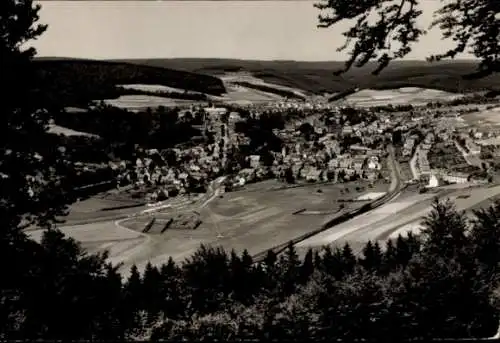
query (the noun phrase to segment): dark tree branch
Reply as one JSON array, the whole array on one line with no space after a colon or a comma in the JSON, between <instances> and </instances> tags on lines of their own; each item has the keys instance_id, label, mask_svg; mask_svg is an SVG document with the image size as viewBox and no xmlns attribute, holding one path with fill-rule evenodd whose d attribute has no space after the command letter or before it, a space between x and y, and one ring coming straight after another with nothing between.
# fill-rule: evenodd
<instances>
[{"instance_id":1,"label":"dark tree branch","mask_svg":"<svg viewBox=\"0 0 500 343\"><path fill-rule=\"evenodd\" d=\"M372 73L376 75L389 65L391 61L403 58L411 52L412 47L426 31L418 27L417 20L423 12L419 8L419 0L355 0L351 1L333 0L324 0L314 6L321 11L319 18L319 27L328 28L342 21L349 20L354 22L350 29L344 32L345 42L337 51L343 51L350 48L348 59L343 69L334 74L339 75L348 71L354 66L361 67L372 61L376 62L377 66ZM441 30L443 39L452 39L455 43L455 47L443 53L439 53L429 57L428 61L437 61L448 58L455 58L459 53L470 52L481 61L476 72L468 77L484 77L500 70L500 1L494 0L449 0L436 12L431 28L437 27Z\"/></svg>"}]
</instances>

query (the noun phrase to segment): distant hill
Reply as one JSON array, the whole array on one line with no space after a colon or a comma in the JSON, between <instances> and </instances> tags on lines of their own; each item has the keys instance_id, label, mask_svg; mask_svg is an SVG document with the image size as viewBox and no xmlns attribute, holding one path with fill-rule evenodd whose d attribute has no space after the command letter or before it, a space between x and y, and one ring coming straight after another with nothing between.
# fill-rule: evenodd
<instances>
[{"instance_id":1,"label":"distant hill","mask_svg":"<svg viewBox=\"0 0 500 343\"><path fill-rule=\"evenodd\" d=\"M41 89L49 95L54 103L68 105L76 105L83 104L90 100L114 98L122 94L115 86L121 84L153 84L166 86L188 91L194 91L214 95L220 95L226 92L222 81L216 77L187 71L180 71L161 66L160 67L133 63L100 61L76 59L43 58L35 60L35 65L41 80Z\"/></svg>"},{"instance_id":2,"label":"distant hill","mask_svg":"<svg viewBox=\"0 0 500 343\"><path fill-rule=\"evenodd\" d=\"M254 76L267 82L299 89L316 94L326 92L330 93L343 92L354 87L376 89L385 89L405 87L416 87L429 88L462 93L489 90L500 90L500 75L493 75L480 79L470 80L462 77L474 72L478 62L465 60L447 61L431 63L423 61L402 61L394 62L378 76L371 75L374 65L370 64L362 68L356 68L341 76L334 76L333 71L343 68L343 62L309 62L287 61L262 61L227 59L207 59L186 58L182 59L143 59L119 61L173 69L218 76L228 73L241 72L249 72Z\"/></svg>"}]
</instances>

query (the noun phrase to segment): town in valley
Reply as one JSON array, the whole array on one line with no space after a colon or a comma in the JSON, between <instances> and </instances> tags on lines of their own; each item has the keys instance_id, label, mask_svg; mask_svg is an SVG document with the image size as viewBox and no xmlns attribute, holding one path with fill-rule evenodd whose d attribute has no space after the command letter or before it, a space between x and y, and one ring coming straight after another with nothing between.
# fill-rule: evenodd
<instances>
[{"instance_id":1,"label":"town in valley","mask_svg":"<svg viewBox=\"0 0 500 343\"><path fill-rule=\"evenodd\" d=\"M317 92L263 80L241 71L219 72L214 77L220 78L223 91L217 94L156 84L115 84L116 97L89 102L87 107L69 106L52 120L50 131L77 146L85 144L103 147L104 142L115 141L116 147L104 147L107 153L81 153L82 160L75 162L81 178L91 180L79 187L81 194L59 228L92 252L109 250L111 261L123 263L123 271L129 270L131 265L162 264L169 256L180 262L204 244L241 252L246 249L257 259L273 248L278 254L290 241L302 252L328 245L339 246L349 242L357 253L367 241L384 241L408 232L419 233L421 219L428 213L435 197L453 199L459 209L468 212L494 202L500 193L499 176L500 133L498 100L486 91L452 92L415 86L386 89L356 87L343 92ZM42 230L29 230L33 238L41 237ZM109 117L96 124L92 116ZM127 130L133 131L133 138L126 138ZM120 128L121 119L130 127Z\"/></svg>"}]
</instances>

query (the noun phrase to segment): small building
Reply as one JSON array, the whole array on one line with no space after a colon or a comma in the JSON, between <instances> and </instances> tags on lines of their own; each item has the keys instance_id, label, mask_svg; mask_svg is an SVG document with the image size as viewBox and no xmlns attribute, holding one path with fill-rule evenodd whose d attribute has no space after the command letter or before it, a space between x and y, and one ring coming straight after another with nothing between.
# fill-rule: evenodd
<instances>
[{"instance_id":1,"label":"small building","mask_svg":"<svg viewBox=\"0 0 500 343\"><path fill-rule=\"evenodd\" d=\"M206 107L208 108L204 108L205 113L209 115L213 115L218 116L223 115L227 113L227 109L222 107Z\"/></svg>"},{"instance_id":2,"label":"small building","mask_svg":"<svg viewBox=\"0 0 500 343\"><path fill-rule=\"evenodd\" d=\"M306 175L306 180L309 181L318 181L320 180L321 170L315 168L311 168L307 174Z\"/></svg>"},{"instance_id":3,"label":"small building","mask_svg":"<svg viewBox=\"0 0 500 343\"><path fill-rule=\"evenodd\" d=\"M428 183L426 187L429 188L434 188L439 186L439 182L437 178L434 174L431 174L429 177L429 179Z\"/></svg>"},{"instance_id":4,"label":"small building","mask_svg":"<svg viewBox=\"0 0 500 343\"><path fill-rule=\"evenodd\" d=\"M250 162L250 166L253 168L258 168L260 165L260 155L250 155L249 158Z\"/></svg>"},{"instance_id":5,"label":"small building","mask_svg":"<svg viewBox=\"0 0 500 343\"><path fill-rule=\"evenodd\" d=\"M448 174L442 175L442 179L447 182L452 183L459 184L463 184L468 182L468 176L467 174L459 173L452 173Z\"/></svg>"},{"instance_id":6,"label":"small building","mask_svg":"<svg viewBox=\"0 0 500 343\"><path fill-rule=\"evenodd\" d=\"M233 123L234 123L238 121L242 120L242 119L239 113L237 112L231 112L229 116L229 121Z\"/></svg>"},{"instance_id":7,"label":"small building","mask_svg":"<svg viewBox=\"0 0 500 343\"><path fill-rule=\"evenodd\" d=\"M372 170L375 169L381 169L379 163L373 159L371 159L368 163L367 167Z\"/></svg>"}]
</instances>

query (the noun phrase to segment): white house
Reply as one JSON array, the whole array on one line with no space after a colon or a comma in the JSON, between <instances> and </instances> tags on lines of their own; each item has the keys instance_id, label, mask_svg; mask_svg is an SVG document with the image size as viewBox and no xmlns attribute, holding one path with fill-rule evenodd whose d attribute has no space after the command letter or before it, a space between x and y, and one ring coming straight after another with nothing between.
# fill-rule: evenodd
<instances>
[{"instance_id":1,"label":"white house","mask_svg":"<svg viewBox=\"0 0 500 343\"><path fill-rule=\"evenodd\" d=\"M209 115L214 115L218 116L223 115L227 113L227 109L225 108L212 107L203 108L205 109L203 110Z\"/></svg>"},{"instance_id":2,"label":"white house","mask_svg":"<svg viewBox=\"0 0 500 343\"><path fill-rule=\"evenodd\" d=\"M429 182L427 186L425 187L430 188L434 188L439 186L439 182L437 178L434 174L431 174L429 178Z\"/></svg>"},{"instance_id":3,"label":"white house","mask_svg":"<svg viewBox=\"0 0 500 343\"><path fill-rule=\"evenodd\" d=\"M250 155L249 158L250 162L250 166L253 168L256 168L260 166L260 155Z\"/></svg>"},{"instance_id":4,"label":"white house","mask_svg":"<svg viewBox=\"0 0 500 343\"><path fill-rule=\"evenodd\" d=\"M442 176L443 180L444 180L450 183L463 184L468 182L468 176L465 174L458 173L454 173L452 174L447 174Z\"/></svg>"}]
</instances>

